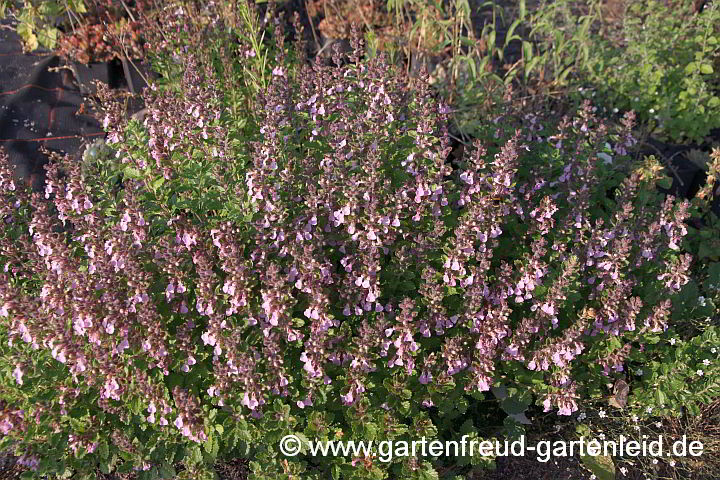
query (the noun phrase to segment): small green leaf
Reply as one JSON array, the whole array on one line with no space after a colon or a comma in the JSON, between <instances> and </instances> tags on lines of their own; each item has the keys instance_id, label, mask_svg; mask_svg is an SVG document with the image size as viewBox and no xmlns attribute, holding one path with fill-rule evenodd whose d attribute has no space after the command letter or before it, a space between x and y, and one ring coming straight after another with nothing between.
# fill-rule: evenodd
<instances>
[{"instance_id":1,"label":"small green leaf","mask_svg":"<svg viewBox=\"0 0 720 480\"><path fill-rule=\"evenodd\" d=\"M581 460L590 471L596 476L598 480L615 480L615 466L611 456L598 456L582 455Z\"/></svg>"},{"instance_id":2,"label":"small green leaf","mask_svg":"<svg viewBox=\"0 0 720 480\"><path fill-rule=\"evenodd\" d=\"M165 178L161 176L156 179L152 181L151 186L153 190L157 190L159 188L164 184L165 180Z\"/></svg>"},{"instance_id":3,"label":"small green leaf","mask_svg":"<svg viewBox=\"0 0 720 480\"><path fill-rule=\"evenodd\" d=\"M672 183L672 178L668 177L665 177L660 179L656 182L657 186L658 186L664 189L668 189L671 187Z\"/></svg>"},{"instance_id":4,"label":"small green leaf","mask_svg":"<svg viewBox=\"0 0 720 480\"><path fill-rule=\"evenodd\" d=\"M527 41L523 41L522 44L523 54L523 58L525 62L530 62L533 58L533 50L532 45L531 43Z\"/></svg>"},{"instance_id":5,"label":"small green leaf","mask_svg":"<svg viewBox=\"0 0 720 480\"><path fill-rule=\"evenodd\" d=\"M339 480L341 475L341 469L339 465L335 464L331 466L331 475L333 480Z\"/></svg>"},{"instance_id":6,"label":"small green leaf","mask_svg":"<svg viewBox=\"0 0 720 480\"><path fill-rule=\"evenodd\" d=\"M33 25L24 22L19 24L16 29L17 34L22 38L26 48L30 51L33 51L37 49L39 45L37 36L33 33Z\"/></svg>"},{"instance_id":7,"label":"small green leaf","mask_svg":"<svg viewBox=\"0 0 720 480\"><path fill-rule=\"evenodd\" d=\"M109 449L108 445L106 441L101 441L98 446L97 451L101 459L107 459L109 456Z\"/></svg>"},{"instance_id":8,"label":"small green leaf","mask_svg":"<svg viewBox=\"0 0 720 480\"><path fill-rule=\"evenodd\" d=\"M102 473L107 475L108 474L110 473L111 469L109 463L105 461L103 461L99 463L99 468Z\"/></svg>"},{"instance_id":9,"label":"small green leaf","mask_svg":"<svg viewBox=\"0 0 720 480\"><path fill-rule=\"evenodd\" d=\"M126 166L123 170L123 174L128 177L132 178L137 179L141 177L141 172L137 169L133 167L129 166Z\"/></svg>"},{"instance_id":10,"label":"small green leaf","mask_svg":"<svg viewBox=\"0 0 720 480\"><path fill-rule=\"evenodd\" d=\"M438 480L439 476L438 472L434 469L430 463L424 460L420 469L416 472L418 480Z\"/></svg>"},{"instance_id":11,"label":"small green leaf","mask_svg":"<svg viewBox=\"0 0 720 480\"><path fill-rule=\"evenodd\" d=\"M51 27L47 27L42 29L38 33L38 39L40 44L49 49L54 49L57 43L58 29Z\"/></svg>"},{"instance_id":12,"label":"small green leaf","mask_svg":"<svg viewBox=\"0 0 720 480\"><path fill-rule=\"evenodd\" d=\"M87 9L83 1L84 0L69 0L68 4L69 4L70 8L76 12L81 14L83 13L87 13Z\"/></svg>"},{"instance_id":13,"label":"small green leaf","mask_svg":"<svg viewBox=\"0 0 720 480\"><path fill-rule=\"evenodd\" d=\"M658 405L664 405L666 400L666 398L665 394L662 390L658 389L655 390L655 395Z\"/></svg>"},{"instance_id":14,"label":"small green leaf","mask_svg":"<svg viewBox=\"0 0 720 480\"><path fill-rule=\"evenodd\" d=\"M709 64L702 64L700 67L700 72L703 74L712 74L714 71L711 65Z\"/></svg>"},{"instance_id":15,"label":"small green leaf","mask_svg":"<svg viewBox=\"0 0 720 480\"><path fill-rule=\"evenodd\" d=\"M166 463L162 463L159 467L159 474L161 478L166 479L173 479L177 475L176 471L173 466Z\"/></svg>"}]
</instances>

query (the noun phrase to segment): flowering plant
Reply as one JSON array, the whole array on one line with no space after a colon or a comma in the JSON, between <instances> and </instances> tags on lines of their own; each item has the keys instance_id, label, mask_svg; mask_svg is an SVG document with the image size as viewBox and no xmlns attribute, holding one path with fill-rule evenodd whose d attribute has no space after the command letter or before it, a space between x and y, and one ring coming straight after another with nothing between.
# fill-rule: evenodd
<instances>
[{"instance_id":1,"label":"flowering plant","mask_svg":"<svg viewBox=\"0 0 720 480\"><path fill-rule=\"evenodd\" d=\"M624 367L629 356L664 335L674 295L687 283L691 257L679 251L689 205L671 198L658 203L654 187L662 169L651 159L620 181L601 155L611 133L588 104L558 126L552 144L534 142L531 133L520 131L475 145L455 168L449 164L448 106L432 98L426 76L409 84L380 57L365 62L357 34L348 59L335 50L333 65L293 66L279 35L268 88L260 93L244 144L231 142L227 101L215 71L191 51L183 57L182 89L149 90L145 120L122 123L120 104L104 103L110 154L97 154L80 163L53 155L44 192L29 194L14 183L4 154L0 178L4 227L0 233L1 383L0 446L23 450L39 473L49 473L141 470L141 478L170 478L181 461L187 478L205 478L217 456L249 455L254 478L429 478L437 459L406 457L383 465L368 458L283 457L277 443L287 433L314 439L377 440L455 435L456 431L438 430L496 388L511 429L532 403L565 416ZM620 158L633 142L629 114L613 148ZM470 421L466 433L479 438L483 427Z\"/></svg>"}]
</instances>

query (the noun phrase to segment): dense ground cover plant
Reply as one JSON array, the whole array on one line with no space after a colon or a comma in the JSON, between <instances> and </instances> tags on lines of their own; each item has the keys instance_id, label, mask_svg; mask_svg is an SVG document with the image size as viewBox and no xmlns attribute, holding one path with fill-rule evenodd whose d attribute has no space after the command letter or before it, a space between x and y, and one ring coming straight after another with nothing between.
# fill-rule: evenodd
<instances>
[{"instance_id":1,"label":"dense ground cover plant","mask_svg":"<svg viewBox=\"0 0 720 480\"><path fill-rule=\"evenodd\" d=\"M676 142L687 141L701 142L710 130L719 126L720 94L714 73L718 69L720 11L716 3L712 1L699 11L693 7L697 2L620 1L611 3L562 1L542 3L530 19L531 38L536 44L541 61L538 65L548 77L592 88L597 94L596 98L611 110L635 110L644 124L650 125L656 134Z\"/></svg>"},{"instance_id":2,"label":"dense ground cover plant","mask_svg":"<svg viewBox=\"0 0 720 480\"><path fill-rule=\"evenodd\" d=\"M146 117L125 123L123 105L105 96L103 118L109 133L107 145L95 145L80 162L54 156L45 191L31 195L15 184L7 165L0 171L3 193L0 300L0 399L2 407L0 448L11 446L41 473L137 470L142 478L203 478L218 456L249 455L254 478L432 478L445 459L396 458L390 465L371 458L285 458L278 453L279 438L291 432L313 439L456 439L459 432L482 438L519 432L519 416L533 404L565 416L573 414L581 401L600 395L631 366L661 361L674 315L683 315L691 258L680 250L690 206L686 202L662 201L654 189L662 169L654 162L618 169L632 143L630 115L621 131L613 135L588 105L541 138L535 121L516 133L503 119L487 119L487 142L475 144L458 164L449 165L448 106L432 97L425 76L410 84L379 57L365 62L357 37L349 59L336 52L334 65L300 65L276 33L271 44L248 9L227 24L218 18L194 26L188 9L175 12L176 37L169 35L157 59L169 81L146 92ZM475 414L492 387L508 417L505 432L489 429ZM701 390L709 379L672 372L685 388ZM208 56L192 42L210 40L219 47ZM238 72L253 72L251 84L235 79Z\"/></svg>"}]
</instances>

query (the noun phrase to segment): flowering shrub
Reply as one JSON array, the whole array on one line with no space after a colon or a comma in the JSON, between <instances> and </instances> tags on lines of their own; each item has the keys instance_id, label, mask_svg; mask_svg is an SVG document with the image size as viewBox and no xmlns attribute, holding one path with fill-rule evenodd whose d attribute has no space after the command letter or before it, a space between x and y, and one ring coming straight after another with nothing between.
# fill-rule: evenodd
<instances>
[{"instance_id":1,"label":"flowering shrub","mask_svg":"<svg viewBox=\"0 0 720 480\"><path fill-rule=\"evenodd\" d=\"M53 155L44 192L30 194L15 184L5 154L0 174L3 226L0 243L0 373L0 447L14 447L41 473L60 474L76 471L90 479L97 465L102 472L140 470L140 478L211 478L210 467L218 456L248 455L254 478L434 478L438 459L407 457L380 464L369 458L283 457L278 450L279 439L293 432L301 438L359 440L412 439L458 435L452 421L495 388L510 430L531 404L568 416L626 366L628 358L659 340L668 327L674 296L689 281L690 255L680 253L688 202L659 201L654 187L662 168L650 159L621 180L603 157L609 139L619 159L633 143L631 114L615 138L588 105L558 126L552 144L534 142L532 130L475 145L454 169L449 162L448 107L432 98L425 77L409 84L379 57L365 62L357 35L349 59L335 52L333 65L294 66L279 35L268 88L259 93L244 142L233 142L227 97L212 65L190 49L182 58L182 89L156 88L148 92L145 120L122 123L120 104L104 103L109 152L96 146L82 163ZM463 430L476 439L484 427L471 421Z\"/></svg>"}]
</instances>

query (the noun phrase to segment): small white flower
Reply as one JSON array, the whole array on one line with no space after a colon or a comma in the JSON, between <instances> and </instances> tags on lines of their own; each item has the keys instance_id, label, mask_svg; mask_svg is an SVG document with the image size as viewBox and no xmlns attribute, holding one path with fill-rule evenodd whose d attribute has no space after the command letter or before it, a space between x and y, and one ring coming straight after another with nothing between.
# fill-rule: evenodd
<instances>
[{"instance_id":1,"label":"small white flower","mask_svg":"<svg viewBox=\"0 0 720 480\"><path fill-rule=\"evenodd\" d=\"M600 439L605 439L606 435L604 433L600 433L599 436Z\"/></svg>"},{"instance_id":2,"label":"small white flower","mask_svg":"<svg viewBox=\"0 0 720 480\"><path fill-rule=\"evenodd\" d=\"M674 467L676 464L677 463L673 460L671 460L668 462L671 467Z\"/></svg>"},{"instance_id":3,"label":"small white flower","mask_svg":"<svg viewBox=\"0 0 720 480\"><path fill-rule=\"evenodd\" d=\"M648 408L647 406L646 412L649 413L647 414L652 413L653 409L654 408L650 406Z\"/></svg>"},{"instance_id":4,"label":"small white flower","mask_svg":"<svg viewBox=\"0 0 720 480\"><path fill-rule=\"evenodd\" d=\"M658 461L655 457L652 461L652 463L656 465L657 463L658 465Z\"/></svg>"},{"instance_id":5,"label":"small white flower","mask_svg":"<svg viewBox=\"0 0 720 480\"><path fill-rule=\"evenodd\" d=\"M597 479L596 475L593 474L590 476L590 480L595 480Z\"/></svg>"},{"instance_id":6,"label":"small white flower","mask_svg":"<svg viewBox=\"0 0 720 480\"><path fill-rule=\"evenodd\" d=\"M606 413L605 410L601 409L600 410L598 414L600 418L604 418L606 417Z\"/></svg>"},{"instance_id":7,"label":"small white flower","mask_svg":"<svg viewBox=\"0 0 720 480\"><path fill-rule=\"evenodd\" d=\"M703 370L698 369L696 372L697 375L699 376L703 376L704 374Z\"/></svg>"},{"instance_id":8,"label":"small white flower","mask_svg":"<svg viewBox=\"0 0 720 480\"><path fill-rule=\"evenodd\" d=\"M707 306L706 305L706 300L704 296L699 296L698 299L698 304L703 307Z\"/></svg>"},{"instance_id":9,"label":"small white flower","mask_svg":"<svg viewBox=\"0 0 720 480\"><path fill-rule=\"evenodd\" d=\"M623 476L627 474L627 469L625 467L621 467L620 469L620 473L621 472Z\"/></svg>"},{"instance_id":10,"label":"small white flower","mask_svg":"<svg viewBox=\"0 0 720 480\"><path fill-rule=\"evenodd\" d=\"M639 418L638 417L638 416L634 414L635 415L632 415L631 419L633 422L637 422Z\"/></svg>"},{"instance_id":11,"label":"small white flower","mask_svg":"<svg viewBox=\"0 0 720 480\"><path fill-rule=\"evenodd\" d=\"M709 366L710 364L710 360L708 359L704 359L703 361L703 365L705 366Z\"/></svg>"},{"instance_id":12,"label":"small white flower","mask_svg":"<svg viewBox=\"0 0 720 480\"><path fill-rule=\"evenodd\" d=\"M618 113L619 111L619 109L618 108L614 108L613 111L613 113Z\"/></svg>"},{"instance_id":13,"label":"small white flower","mask_svg":"<svg viewBox=\"0 0 720 480\"><path fill-rule=\"evenodd\" d=\"M637 369L636 373L638 376L642 376L644 372L642 369Z\"/></svg>"},{"instance_id":14,"label":"small white flower","mask_svg":"<svg viewBox=\"0 0 720 480\"><path fill-rule=\"evenodd\" d=\"M711 353L716 354L717 352L717 348L713 347L711 350Z\"/></svg>"},{"instance_id":15,"label":"small white flower","mask_svg":"<svg viewBox=\"0 0 720 480\"><path fill-rule=\"evenodd\" d=\"M676 343L676 338L671 338L670 340L670 344L673 345L677 344Z\"/></svg>"},{"instance_id":16,"label":"small white flower","mask_svg":"<svg viewBox=\"0 0 720 480\"><path fill-rule=\"evenodd\" d=\"M649 108L649 113L651 114L655 113L655 111L652 107L650 110Z\"/></svg>"},{"instance_id":17,"label":"small white flower","mask_svg":"<svg viewBox=\"0 0 720 480\"><path fill-rule=\"evenodd\" d=\"M655 426L657 427L655 428L662 428L662 422L656 422Z\"/></svg>"}]
</instances>

